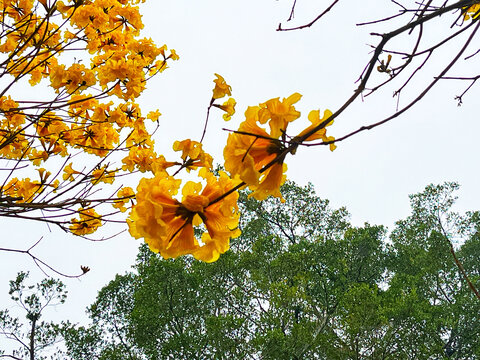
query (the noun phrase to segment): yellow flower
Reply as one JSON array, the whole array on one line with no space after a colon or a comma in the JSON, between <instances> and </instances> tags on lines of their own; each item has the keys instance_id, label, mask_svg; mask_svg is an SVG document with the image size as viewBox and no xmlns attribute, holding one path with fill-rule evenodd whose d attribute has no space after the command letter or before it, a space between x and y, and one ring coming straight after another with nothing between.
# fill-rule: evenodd
<instances>
[{"instance_id":1,"label":"yellow flower","mask_svg":"<svg viewBox=\"0 0 480 360\"><path fill-rule=\"evenodd\" d=\"M101 105L98 100L94 98L91 94L86 95L82 94L73 94L71 98L68 111L68 115L75 118L81 118L82 120L86 119L90 119L90 115L92 111Z\"/></svg>"},{"instance_id":2,"label":"yellow flower","mask_svg":"<svg viewBox=\"0 0 480 360\"><path fill-rule=\"evenodd\" d=\"M161 173L168 175L166 172L166 169L173 166L182 164L175 162L168 162L163 155L159 155L153 162L151 168L152 166L152 171L154 174Z\"/></svg>"},{"instance_id":3,"label":"yellow flower","mask_svg":"<svg viewBox=\"0 0 480 360\"><path fill-rule=\"evenodd\" d=\"M158 252L165 258L176 257L190 253L198 259L209 262L217 260L220 254L225 252L229 247L229 238L239 236L238 223L239 217L237 203L238 193L234 192L222 198L221 197L234 187L234 182L222 171L218 179L204 167L199 173L206 181L206 185L189 181L185 185L182 190L182 202L176 200L173 196L177 194L181 181L173 178L159 175L152 179L142 179L138 187L136 196L137 204L133 206L130 216L127 221L131 235L138 239L143 237L153 252ZM203 223L207 231L202 237L200 242L194 235L194 227Z\"/></svg>"},{"instance_id":4,"label":"yellow flower","mask_svg":"<svg viewBox=\"0 0 480 360\"><path fill-rule=\"evenodd\" d=\"M54 190L53 191L53 192L57 192L56 191L58 188L60 184L60 181L57 179L55 179L53 183L49 184L49 186L53 187Z\"/></svg>"},{"instance_id":5,"label":"yellow flower","mask_svg":"<svg viewBox=\"0 0 480 360\"><path fill-rule=\"evenodd\" d=\"M56 115L52 112L46 112L35 124L36 130L38 135L42 137L55 139L55 140L62 136L63 132L68 131L68 127L61 119L61 118Z\"/></svg>"},{"instance_id":6,"label":"yellow flower","mask_svg":"<svg viewBox=\"0 0 480 360\"><path fill-rule=\"evenodd\" d=\"M182 151L181 159L182 158L185 162L188 158L192 158L195 159L199 157L202 152L202 144L198 142L190 140L191 139L185 139L187 140L179 141L175 141L173 145L173 150L177 152Z\"/></svg>"},{"instance_id":7,"label":"yellow flower","mask_svg":"<svg viewBox=\"0 0 480 360\"><path fill-rule=\"evenodd\" d=\"M93 170L91 176L91 183L95 185L101 182L112 184L114 182L115 178L115 172L119 170L115 170L109 171L107 169L107 165L105 165L101 168Z\"/></svg>"},{"instance_id":8,"label":"yellow flower","mask_svg":"<svg viewBox=\"0 0 480 360\"><path fill-rule=\"evenodd\" d=\"M171 49L170 51L171 53L169 57L170 58L173 60L179 60L179 56L174 49Z\"/></svg>"},{"instance_id":9,"label":"yellow flower","mask_svg":"<svg viewBox=\"0 0 480 360\"><path fill-rule=\"evenodd\" d=\"M214 80L215 86L213 90L213 99L218 99L223 97L226 95L231 96L231 86L226 83L223 77L218 74L214 74L217 78Z\"/></svg>"},{"instance_id":10,"label":"yellow flower","mask_svg":"<svg viewBox=\"0 0 480 360\"><path fill-rule=\"evenodd\" d=\"M117 192L117 199L115 199L113 204L112 205L113 207L118 209L122 212L124 212L127 210L126 205L128 203L132 200L135 196L133 189L130 187L124 187Z\"/></svg>"},{"instance_id":11,"label":"yellow flower","mask_svg":"<svg viewBox=\"0 0 480 360\"><path fill-rule=\"evenodd\" d=\"M258 185L259 186L251 186L252 192L251 196L259 200L265 200L268 196L272 196L280 198L282 202L285 202L280 192L280 188L282 184L286 181L286 175L284 174L287 170L287 165L283 163L276 162L273 166L271 166L262 178Z\"/></svg>"},{"instance_id":12,"label":"yellow flower","mask_svg":"<svg viewBox=\"0 0 480 360\"><path fill-rule=\"evenodd\" d=\"M18 41L15 37L11 35L9 37L7 34L6 41L4 40L2 44L0 44L0 52L5 53L13 52L18 45Z\"/></svg>"},{"instance_id":13,"label":"yellow flower","mask_svg":"<svg viewBox=\"0 0 480 360\"><path fill-rule=\"evenodd\" d=\"M228 135L227 144L224 150L225 168L233 176L237 176L248 185L257 185L260 177L260 170L276 158L281 149L275 139L271 139L268 133L254 122L248 120L241 123L239 130L243 133L235 133Z\"/></svg>"},{"instance_id":14,"label":"yellow flower","mask_svg":"<svg viewBox=\"0 0 480 360\"><path fill-rule=\"evenodd\" d=\"M229 98L226 102L221 105L213 104L213 106L215 106L226 112L223 116L224 121L228 121L232 118L231 117L235 112L236 101L232 98Z\"/></svg>"},{"instance_id":15,"label":"yellow flower","mask_svg":"<svg viewBox=\"0 0 480 360\"><path fill-rule=\"evenodd\" d=\"M102 224L100 215L96 213L93 208L86 209L82 208L78 210L78 212L80 219L72 219L71 221L72 225L70 227L71 232L76 235L81 236L94 233Z\"/></svg>"},{"instance_id":16,"label":"yellow flower","mask_svg":"<svg viewBox=\"0 0 480 360\"><path fill-rule=\"evenodd\" d=\"M156 111L152 111L147 114L147 118L153 121L158 121L158 119L161 115L161 114L157 109Z\"/></svg>"},{"instance_id":17,"label":"yellow flower","mask_svg":"<svg viewBox=\"0 0 480 360\"><path fill-rule=\"evenodd\" d=\"M123 163L122 170L126 171L133 172L135 168L142 172L152 171L152 166L154 162L157 157L154 151L148 148L132 147L129 152L129 155L122 160Z\"/></svg>"},{"instance_id":18,"label":"yellow flower","mask_svg":"<svg viewBox=\"0 0 480 360\"><path fill-rule=\"evenodd\" d=\"M118 131L108 122L103 122L99 123L93 123L92 125L79 127L73 124L70 132L75 134L72 140L75 146L81 147L85 152L94 154L98 156L104 156L109 153L112 149L119 141L120 136Z\"/></svg>"},{"instance_id":19,"label":"yellow flower","mask_svg":"<svg viewBox=\"0 0 480 360\"><path fill-rule=\"evenodd\" d=\"M258 120L262 125L268 122L271 132L271 136L275 138L281 137L289 123L299 118L300 116L300 112L296 110L293 105L301 99L302 95L298 93L295 93L286 98L281 101L277 98L271 99L264 103L260 104L260 108L255 116L256 118L258 115Z\"/></svg>"},{"instance_id":20,"label":"yellow flower","mask_svg":"<svg viewBox=\"0 0 480 360\"><path fill-rule=\"evenodd\" d=\"M20 111L16 110L18 107L18 103L13 100L10 96L2 96L0 99L0 108L2 115L5 119L2 124L2 126L5 130L10 129L14 130L19 130L18 127L22 126L25 122L25 115Z\"/></svg>"},{"instance_id":21,"label":"yellow flower","mask_svg":"<svg viewBox=\"0 0 480 360\"><path fill-rule=\"evenodd\" d=\"M86 67L82 64L74 63L67 69L65 69L65 65L54 66L50 72L51 85L58 93L60 88L64 87L67 92L71 94L85 89L96 84L96 80L94 72Z\"/></svg>"},{"instance_id":22,"label":"yellow flower","mask_svg":"<svg viewBox=\"0 0 480 360\"><path fill-rule=\"evenodd\" d=\"M198 167L205 167L211 170L213 158L207 153L203 151L201 143L188 139L181 141L175 141L173 145L173 151L182 151L181 157L184 161L183 167L185 167L189 171Z\"/></svg>"},{"instance_id":23,"label":"yellow flower","mask_svg":"<svg viewBox=\"0 0 480 360\"><path fill-rule=\"evenodd\" d=\"M46 170L45 168L39 168L37 170L39 174L41 182L41 184L45 184L48 178L51 174L51 172Z\"/></svg>"},{"instance_id":24,"label":"yellow flower","mask_svg":"<svg viewBox=\"0 0 480 360\"><path fill-rule=\"evenodd\" d=\"M43 162L41 161L46 161L49 157L49 156L48 152L42 150L38 151L34 148L30 151L29 158L31 162L32 160L33 165L38 166ZM11 151L12 150L8 148L10 147L6 147L7 150ZM13 153L7 155L10 155L8 156L15 154Z\"/></svg>"}]
</instances>

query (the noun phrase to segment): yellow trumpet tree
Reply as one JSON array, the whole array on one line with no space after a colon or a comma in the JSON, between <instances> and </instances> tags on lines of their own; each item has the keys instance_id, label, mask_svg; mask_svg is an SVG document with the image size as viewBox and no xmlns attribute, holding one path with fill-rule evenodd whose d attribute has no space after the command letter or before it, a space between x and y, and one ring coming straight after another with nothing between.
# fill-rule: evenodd
<instances>
[{"instance_id":1,"label":"yellow trumpet tree","mask_svg":"<svg viewBox=\"0 0 480 360\"><path fill-rule=\"evenodd\" d=\"M0 162L0 216L48 222L78 236L89 237L106 222L127 221L131 236L145 239L152 250L167 258L190 254L203 261L214 261L229 248L229 239L238 235L237 190L248 187L252 196L261 201L271 195L281 198L280 187L286 179L286 157L294 154L299 146L329 146L332 152L338 143L358 133L388 122L411 108L439 81L464 53L478 29L479 0L446 1L439 5L434 1L420 2L413 10L398 2L399 12L395 17L416 15L389 33L372 34L380 38L352 96L334 111L313 109L304 120L295 107L302 95L295 93L283 99L274 98L246 109L245 118L237 130L231 131L224 150L225 172L212 170L213 158L202 148L211 107L224 111L223 119L228 120L234 115L236 102L231 96L232 89L221 75L215 74L213 93L208 108L204 131L199 142L188 139L173 142L173 150L180 153L178 159L169 160L156 152L153 136L160 113L158 109L141 110L136 101L145 89L149 80L169 67L170 62L178 59L176 52L141 36L142 23L138 5L142 0L0 0ZM437 48L464 33L468 34L464 45L437 77L411 102L388 117L336 138L327 135L326 129L356 100L373 92L411 71L399 89L399 94L422 67L412 68L412 60L425 55L429 58ZM429 22L451 13L458 28L434 44L421 49L423 30ZM417 45L410 51L386 50L390 40L418 30ZM124 176L138 172L145 173L137 188L123 187ZM337 4L335 0L309 24L289 29L279 25L278 31L298 30L312 26ZM198 175L198 181L181 182L181 170ZM291 133L287 128L292 121L303 122L300 133ZM29 100L22 92L31 87L33 91ZM385 77L373 79L375 71ZM118 216L128 211L127 218Z\"/></svg>"}]
</instances>

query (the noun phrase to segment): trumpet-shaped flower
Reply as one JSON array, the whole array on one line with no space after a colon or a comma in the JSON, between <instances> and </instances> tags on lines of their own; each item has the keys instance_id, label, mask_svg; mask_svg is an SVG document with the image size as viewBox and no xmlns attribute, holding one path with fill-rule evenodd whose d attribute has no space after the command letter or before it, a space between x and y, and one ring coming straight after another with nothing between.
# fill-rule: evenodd
<instances>
[{"instance_id":1,"label":"trumpet-shaped flower","mask_svg":"<svg viewBox=\"0 0 480 360\"><path fill-rule=\"evenodd\" d=\"M198 167L204 167L210 169L212 168L212 163L213 159L209 154L203 151L201 143L188 139L181 141L175 141L173 145L173 150L182 152L181 158L182 158L184 162L183 166L189 171Z\"/></svg>"},{"instance_id":2,"label":"trumpet-shaped flower","mask_svg":"<svg viewBox=\"0 0 480 360\"><path fill-rule=\"evenodd\" d=\"M235 109L236 103L235 99L231 98L229 98L226 102L221 105L214 104L214 105L224 111L225 111L225 115L224 113L223 118L225 121L229 121L230 120L232 115L235 113Z\"/></svg>"},{"instance_id":3,"label":"trumpet-shaped flower","mask_svg":"<svg viewBox=\"0 0 480 360\"><path fill-rule=\"evenodd\" d=\"M237 204L238 192L227 193L234 187L234 182L222 171L218 179L204 167L199 173L206 181L204 188L201 183L187 182L181 191L183 196L181 202L174 198L178 191L181 181L170 177L158 175L151 179L141 179L136 195L137 203L132 209L128 222L130 234L138 239L143 237L152 251L158 252L165 258L176 257L187 254L191 254L200 260L211 262L217 260L220 254L225 252L229 247L229 238L239 236L238 223L239 216ZM194 237L194 227L203 223L207 231L201 238L201 242Z\"/></svg>"},{"instance_id":4,"label":"trumpet-shaped flower","mask_svg":"<svg viewBox=\"0 0 480 360\"><path fill-rule=\"evenodd\" d=\"M124 212L127 210L126 206L135 196L133 189L130 187L124 187L117 192L117 199L115 199L112 205L113 207L118 209L122 212Z\"/></svg>"},{"instance_id":5,"label":"trumpet-shaped flower","mask_svg":"<svg viewBox=\"0 0 480 360\"><path fill-rule=\"evenodd\" d=\"M74 175L81 174L82 174L81 172L77 171L72 168L73 162L71 162L71 163L64 167L63 172L64 172L63 176L63 180L67 181L74 181L75 179Z\"/></svg>"},{"instance_id":6,"label":"trumpet-shaped flower","mask_svg":"<svg viewBox=\"0 0 480 360\"><path fill-rule=\"evenodd\" d=\"M159 155L158 157L153 160L151 167L154 174L161 173L162 173L166 176L168 176L168 174L166 171L167 168L177 165L181 165L180 163L176 162L172 162L166 161L165 157L163 155Z\"/></svg>"},{"instance_id":7,"label":"trumpet-shaped flower","mask_svg":"<svg viewBox=\"0 0 480 360\"><path fill-rule=\"evenodd\" d=\"M281 101L277 98L272 99L260 105L260 109L258 113L258 121L262 124L269 123L272 137L278 138L284 133L289 123L299 118L300 116L300 112L296 110L293 105L300 100L302 95L298 93L295 93L286 98Z\"/></svg>"},{"instance_id":8,"label":"trumpet-shaped flower","mask_svg":"<svg viewBox=\"0 0 480 360\"><path fill-rule=\"evenodd\" d=\"M216 79L214 80L215 86L213 90L213 99L217 99L222 98L226 95L231 96L231 86L226 83L223 77L218 74L215 73Z\"/></svg>"}]
</instances>

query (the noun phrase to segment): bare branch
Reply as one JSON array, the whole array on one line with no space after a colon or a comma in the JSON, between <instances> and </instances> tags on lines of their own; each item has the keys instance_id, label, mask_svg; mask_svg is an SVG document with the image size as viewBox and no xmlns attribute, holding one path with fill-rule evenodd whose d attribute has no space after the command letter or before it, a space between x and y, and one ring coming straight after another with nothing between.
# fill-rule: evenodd
<instances>
[{"instance_id":1,"label":"bare branch","mask_svg":"<svg viewBox=\"0 0 480 360\"><path fill-rule=\"evenodd\" d=\"M0 251L16 253L25 254L29 256L33 261L38 268L47 276L50 276L45 272L44 267L48 269L58 275L68 278L79 278L87 273L83 270L81 274L75 275L69 275L61 272L57 270L39 258L31 252L43 239L42 237L26 250L6 248L0 248Z\"/></svg>"},{"instance_id":2,"label":"bare branch","mask_svg":"<svg viewBox=\"0 0 480 360\"><path fill-rule=\"evenodd\" d=\"M302 29L310 27L323 17L326 14L340 1L336 0L329 6L320 14L317 17L307 24L291 28L282 28L282 24L280 22L277 29L277 31L289 31ZM290 21L293 17L294 7L296 2L295 0L293 7L292 6L292 11L288 20L286 21Z\"/></svg>"}]
</instances>

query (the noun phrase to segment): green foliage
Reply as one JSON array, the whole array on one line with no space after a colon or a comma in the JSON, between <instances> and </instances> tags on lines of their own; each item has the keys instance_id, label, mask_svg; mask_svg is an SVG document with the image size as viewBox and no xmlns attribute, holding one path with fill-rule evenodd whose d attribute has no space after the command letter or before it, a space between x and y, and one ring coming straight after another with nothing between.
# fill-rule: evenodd
<instances>
[{"instance_id":1,"label":"green foliage","mask_svg":"<svg viewBox=\"0 0 480 360\"><path fill-rule=\"evenodd\" d=\"M132 343L130 331L128 324L130 320L129 315L133 309L133 300L134 293L133 281L135 281L133 274L128 274L123 276L118 275L106 286L100 290L96 302L92 305L88 311L90 317L95 319L95 326L89 327L76 327L69 323L65 323L62 329L62 333L68 345L68 353L72 358L88 360L93 359L140 359L137 355L137 351Z\"/></svg>"},{"instance_id":2,"label":"green foliage","mask_svg":"<svg viewBox=\"0 0 480 360\"><path fill-rule=\"evenodd\" d=\"M470 278L479 286L478 277L475 279L474 265L468 259L472 257L479 258L480 244L475 224L474 212L461 215L453 212L451 208L456 199L452 193L459 188L457 183L446 183L437 186L429 185L422 193L411 196L412 214L406 219L398 222L390 238L392 245L391 269L392 275L389 292L397 300L398 308L393 310L399 315L396 319L399 336L414 344L410 351L402 350L405 356L421 358L437 357L441 354L442 358L473 359L480 357L478 336L480 329L480 321L478 317L480 302L469 288L453 259L450 246L456 243L457 255ZM411 328L407 331L402 328L406 325ZM464 225L469 224L470 232Z\"/></svg>"},{"instance_id":3,"label":"green foliage","mask_svg":"<svg viewBox=\"0 0 480 360\"><path fill-rule=\"evenodd\" d=\"M451 210L457 185L449 183L427 187L423 193L412 196L412 214L406 219L398 222L389 237L385 228L366 224L361 227L351 227L345 209L331 210L327 201L317 198L311 185L302 188L288 182L283 189L285 204L273 198L260 203L242 193L241 204L244 216L241 220L242 236L232 242L231 250L214 263L208 264L185 257L174 260L164 260L141 247L134 272L119 276L100 292L96 302L90 309L91 324L88 328L69 326L66 340L71 356L75 359L388 359L479 359L480 302L468 287L451 254L450 241L458 242L455 249L472 283L479 285L480 217L478 213L456 214Z\"/></svg>"}]
</instances>

